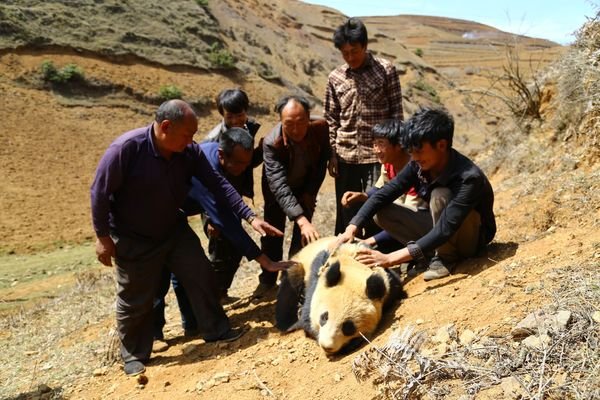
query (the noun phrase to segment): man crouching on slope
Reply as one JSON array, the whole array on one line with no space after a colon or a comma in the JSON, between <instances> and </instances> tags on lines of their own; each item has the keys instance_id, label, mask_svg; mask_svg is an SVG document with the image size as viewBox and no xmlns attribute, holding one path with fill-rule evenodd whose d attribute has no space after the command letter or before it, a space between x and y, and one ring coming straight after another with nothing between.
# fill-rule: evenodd
<instances>
[{"instance_id":1,"label":"man crouching on slope","mask_svg":"<svg viewBox=\"0 0 600 400\"><path fill-rule=\"evenodd\" d=\"M352 240L364 222L375 216L378 225L401 243L408 243L405 248L386 254L373 250L364 250L356 259L370 266L389 267L410 261L427 269L424 274L425 281L449 276L455 263L462 258L474 256L492 240L496 232L496 225L493 210L494 193L486 175L468 158L452 148L454 125L453 119L445 110L426 108L415 113L404 125L403 146L411 153L411 160L396 177L370 196L338 239L337 244ZM400 195L406 194L414 186L419 196L429 203L429 211L416 210L393 203Z\"/></svg>"}]
</instances>

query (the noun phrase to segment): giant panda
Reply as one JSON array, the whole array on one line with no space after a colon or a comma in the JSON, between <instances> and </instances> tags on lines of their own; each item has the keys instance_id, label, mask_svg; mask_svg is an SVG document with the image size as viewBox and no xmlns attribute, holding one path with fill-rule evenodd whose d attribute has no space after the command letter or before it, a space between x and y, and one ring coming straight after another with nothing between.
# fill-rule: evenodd
<instances>
[{"instance_id":1,"label":"giant panda","mask_svg":"<svg viewBox=\"0 0 600 400\"><path fill-rule=\"evenodd\" d=\"M381 319L383 309L404 296L399 276L391 270L380 268L371 269L355 259L356 251L362 244L344 244L330 253L327 247L337 238L327 237L307 245L292 258L297 263L281 274L279 290L277 296L275 319L277 328L287 333L302 328L308 336L314 338L322 349L329 355L344 351L353 350L363 342L361 334L367 337L375 331Z\"/></svg>"}]
</instances>

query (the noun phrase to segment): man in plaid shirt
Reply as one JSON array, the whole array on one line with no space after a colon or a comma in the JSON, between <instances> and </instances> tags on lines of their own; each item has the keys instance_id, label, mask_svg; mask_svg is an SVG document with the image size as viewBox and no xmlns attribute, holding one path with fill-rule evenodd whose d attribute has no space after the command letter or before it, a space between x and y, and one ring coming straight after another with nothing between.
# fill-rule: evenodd
<instances>
[{"instance_id":1,"label":"man in plaid shirt","mask_svg":"<svg viewBox=\"0 0 600 400\"><path fill-rule=\"evenodd\" d=\"M325 116L329 126L329 132L332 154L328 167L330 175L335 178L336 196L336 221L335 234L341 233L358 210L357 206L346 208L341 206L341 196L348 191L366 192L377 180L380 173L380 166L373 150L373 138L372 129L374 125L387 119L403 120L401 87L396 69L391 62L375 57L367 51L368 37L365 25L358 18L351 18L336 29L333 38L336 48L340 50L345 63L330 73L325 96ZM367 229L366 237L375 233Z\"/></svg>"}]
</instances>

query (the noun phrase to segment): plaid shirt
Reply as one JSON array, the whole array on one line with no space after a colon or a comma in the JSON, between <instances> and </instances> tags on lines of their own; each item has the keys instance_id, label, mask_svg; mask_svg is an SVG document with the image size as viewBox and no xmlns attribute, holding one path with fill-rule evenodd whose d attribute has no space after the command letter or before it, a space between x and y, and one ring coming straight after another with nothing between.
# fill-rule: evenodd
<instances>
[{"instance_id":1,"label":"plaid shirt","mask_svg":"<svg viewBox=\"0 0 600 400\"><path fill-rule=\"evenodd\" d=\"M386 119L403 119L402 98L400 83L396 68L389 61L375 57L368 52L365 65L359 69L352 69L346 64L335 69L329 75L325 98L325 116L329 125L330 141L333 150L344 162L352 164L362 164L378 162L373 150L373 140L372 129L374 125Z\"/></svg>"}]
</instances>

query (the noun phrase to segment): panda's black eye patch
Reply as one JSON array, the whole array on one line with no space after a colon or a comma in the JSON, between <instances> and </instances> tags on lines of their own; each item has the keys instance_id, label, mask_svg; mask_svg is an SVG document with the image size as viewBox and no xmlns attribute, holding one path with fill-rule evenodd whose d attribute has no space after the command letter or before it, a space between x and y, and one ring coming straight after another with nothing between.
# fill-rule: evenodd
<instances>
[{"instance_id":1,"label":"panda's black eye patch","mask_svg":"<svg viewBox=\"0 0 600 400\"><path fill-rule=\"evenodd\" d=\"M326 277L326 286L328 287L332 287L336 285L340 282L341 276L341 267L340 263L337 259L332 265L330 265L326 272L325 279Z\"/></svg>"},{"instance_id":2,"label":"panda's black eye patch","mask_svg":"<svg viewBox=\"0 0 600 400\"><path fill-rule=\"evenodd\" d=\"M342 325L342 333L346 336L351 336L355 334L357 330L355 325L353 321L349 320L346 320Z\"/></svg>"},{"instance_id":3,"label":"panda's black eye patch","mask_svg":"<svg viewBox=\"0 0 600 400\"><path fill-rule=\"evenodd\" d=\"M321 314L319 322L320 326L324 326L327 323L328 319L328 313L327 311Z\"/></svg>"}]
</instances>

